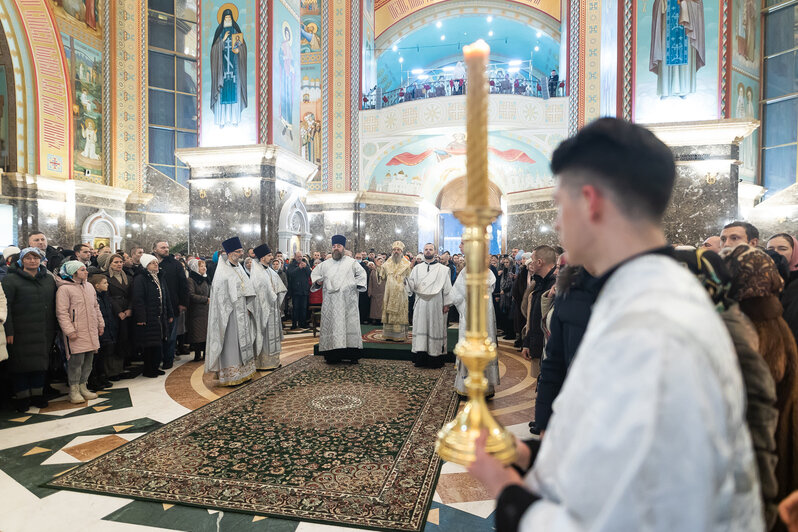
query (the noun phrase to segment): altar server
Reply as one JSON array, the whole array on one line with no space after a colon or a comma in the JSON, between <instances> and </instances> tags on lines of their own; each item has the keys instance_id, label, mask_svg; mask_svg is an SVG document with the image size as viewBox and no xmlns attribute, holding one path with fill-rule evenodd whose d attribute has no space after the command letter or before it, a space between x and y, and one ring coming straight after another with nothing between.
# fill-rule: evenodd
<instances>
[{"instance_id":1,"label":"altar server","mask_svg":"<svg viewBox=\"0 0 798 532\"><path fill-rule=\"evenodd\" d=\"M414 366L419 367L442 367L444 362L442 356L446 354L446 318L449 308L452 287L449 268L441 264L435 258L434 244L428 243L424 246L424 261L415 266L406 282L408 293L416 295L413 313L412 349L414 355Z\"/></svg>"},{"instance_id":2,"label":"altar server","mask_svg":"<svg viewBox=\"0 0 798 532\"><path fill-rule=\"evenodd\" d=\"M260 308L253 283L241 265L244 253L242 245L238 237L233 237L221 243L226 255L221 257L215 274L210 301L208 331L206 351L206 371L217 372L220 385L227 386L234 386L250 380L255 372L255 356L260 352L263 340L260 326Z\"/></svg>"},{"instance_id":3,"label":"altar server","mask_svg":"<svg viewBox=\"0 0 798 532\"><path fill-rule=\"evenodd\" d=\"M312 292L323 288L323 298L321 314L319 351L323 353L328 363L335 363L345 359L356 362L362 346L358 301L359 293L367 290L367 278L364 268L351 257L345 255L346 237L336 234L332 239L332 257L315 267L311 272Z\"/></svg>"}]
</instances>

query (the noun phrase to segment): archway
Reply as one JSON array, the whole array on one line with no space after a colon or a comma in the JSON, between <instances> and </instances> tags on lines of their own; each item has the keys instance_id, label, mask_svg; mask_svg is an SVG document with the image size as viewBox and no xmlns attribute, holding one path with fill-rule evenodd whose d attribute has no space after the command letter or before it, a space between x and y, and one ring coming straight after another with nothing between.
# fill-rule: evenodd
<instances>
[{"instance_id":1,"label":"archway","mask_svg":"<svg viewBox=\"0 0 798 532\"><path fill-rule=\"evenodd\" d=\"M438 210L438 247L457 254L463 228L459 220L454 216L454 212L466 208L466 182L464 175L451 180L441 188L434 204ZM505 236L503 228L503 214L488 228L491 234L489 250L490 254L497 254L501 252ZM503 211L502 198L502 192L494 182L489 181L488 201L489 207Z\"/></svg>"},{"instance_id":2,"label":"archway","mask_svg":"<svg viewBox=\"0 0 798 532\"><path fill-rule=\"evenodd\" d=\"M291 257L295 251L300 251L303 253L310 253L310 237L308 215L305 206L298 195L293 195L283 206L280 213L278 225L278 249L284 253L286 257Z\"/></svg>"},{"instance_id":3,"label":"archway","mask_svg":"<svg viewBox=\"0 0 798 532\"><path fill-rule=\"evenodd\" d=\"M101 244L110 247L115 251L121 248L122 238L117 221L112 217L103 209L86 218L83 224L81 234L81 242L87 243L96 248Z\"/></svg>"}]
</instances>

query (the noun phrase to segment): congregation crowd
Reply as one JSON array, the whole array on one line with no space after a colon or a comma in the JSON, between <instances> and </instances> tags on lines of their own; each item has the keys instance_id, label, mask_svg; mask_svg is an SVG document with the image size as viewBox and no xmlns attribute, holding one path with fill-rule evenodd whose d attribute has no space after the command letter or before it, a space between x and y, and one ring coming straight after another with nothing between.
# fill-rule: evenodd
<instances>
[{"instance_id":1,"label":"congregation crowd","mask_svg":"<svg viewBox=\"0 0 798 532\"><path fill-rule=\"evenodd\" d=\"M779 528L779 502L783 522L795 522L798 502L798 239L784 232L763 239L757 228L745 221L728 222L696 246L667 243L660 225L675 180L671 152L642 128L607 119L587 127L556 150L551 167L561 178L556 195L561 246L537 245L489 257L489 337L508 340L530 364L536 381L535 416L528 426L536 437L519 445L518 461L509 469L478 448L477 460L468 470L497 497L497 530L529 529L578 520L582 527L605 530L660 529L699 529L750 530ZM421 254L410 253L399 240L388 250L349 251L344 235L333 236L331 252L296 253L289 261L264 245L244 250L237 236L225 241L222 249L207 259L171 254L167 241L156 241L149 251L137 246L125 252L79 244L70 249L52 247L42 232L32 232L24 246L3 249L0 352L3 394L21 411L46 406L51 383L67 382L72 403L82 403L122 378L162 376L178 356L192 353L198 362L212 348L223 361L227 355L237 360L228 367L263 367L258 355L278 353L283 331L320 327L320 350L330 363L357 361L362 325L381 325L386 340L406 341L410 324L415 366L439 367L447 350L445 328L458 321L462 339L465 327L465 256L425 245ZM262 349L241 338L251 325L236 319L237 300L245 310L264 290L272 294L257 313L263 313ZM485 370L492 396L500 370L496 361ZM462 394L467 371L458 363L457 391ZM242 383L241 374L229 374L228 384ZM219 315L225 325L214 333Z\"/></svg>"}]
</instances>

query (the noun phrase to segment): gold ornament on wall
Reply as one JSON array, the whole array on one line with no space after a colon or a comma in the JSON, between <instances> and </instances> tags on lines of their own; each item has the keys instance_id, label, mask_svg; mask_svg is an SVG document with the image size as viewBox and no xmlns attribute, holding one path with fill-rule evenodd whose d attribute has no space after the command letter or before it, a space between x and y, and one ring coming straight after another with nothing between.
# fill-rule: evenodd
<instances>
[{"instance_id":1,"label":"gold ornament on wall","mask_svg":"<svg viewBox=\"0 0 798 532\"><path fill-rule=\"evenodd\" d=\"M705 176L705 180L707 184L712 185L713 185L717 182L719 174L717 173L710 173L708 172Z\"/></svg>"},{"instance_id":2,"label":"gold ornament on wall","mask_svg":"<svg viewBox=\"0 0 798 532\"><path fill-rule=\"evenodd\" d=\"M244 191L244 196L247 198L251 197L252 193L252 189L249 187L245 187L243 191Z\"/></svg>"},{"instance_id":3,"label":"gold ornament on wall","mask_svg":"<svg viewBox=\"0 0 798 532\"><path fill-rule=\"evenodd\" d=\"M205 189L200 189L199 193L199 197L202 199L204 199L207 197L207 193Z\"/></svg>"}]
</instances>

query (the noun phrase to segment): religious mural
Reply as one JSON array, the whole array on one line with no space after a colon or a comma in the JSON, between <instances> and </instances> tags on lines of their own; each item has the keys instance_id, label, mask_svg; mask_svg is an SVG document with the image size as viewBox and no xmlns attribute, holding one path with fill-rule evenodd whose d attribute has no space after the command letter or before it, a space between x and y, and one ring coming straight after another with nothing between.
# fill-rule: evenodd
<instances>
[{"instance_id":1,"label":"religious mural","mask_svg":"<svg viewBox=\"0 0 798 532\"><path fill-rule=\"evenodd\" d=\"M759 119L760 80L760 36L761 32L760 21L761 15L756 0L732 0L732 78L731 83L732 95L731 106L733 118ZM758 169L760 129L741 141L739 157L742 163L739 167L739 177L746 181L755 182Z\"/></svg>"},{"instance_id":2,"label":"religious mural","mask_svg":"<svg viewBox=\"0 0 798 532\"><path fill-rule=\"evenodd\" d=\"M300 19L301 35L300 50L301 54L300 115L300 153L302 157L320 167L322 158L322 54L321 50L323 42L320 6L322 0L301 0L300 7ZM313 178L318 180L320 172Z\"/></svg>"},{"instance_id":3,"label":"religious mural","mask_svg":"<svg viewBox=\"0 0 798 532\"><path fill-rule=\"evenodd\" d=\"M256 38L254 9L246 2L221 2L214 0L202 0L202 56L200 60L202 72L202 107L201 146L245 145L257 143L255 74L255 60Z\"/></svg>"},{"instance_id":4,"label":"religious mural","mask_svg":"<svg viewBox=\"0 0 798 532\"><path fill-rule=\"evenodd\" d=\"M9 165L10 155L9 151L10 147L9 138L9 98L7 92L7 82L5 66L0 65L0 168L4 169L8 169Z\"/></svg>"},{"instance_id":5,"label":"religious mural","mask_svg":"<svg viewBox=\"0 0 798 532\"><path fill-rule=\"evenodd\" d=\"M300 153L301 132L299 127L300 101L300 63L300 42L302 37L298 11L299 2L294 6L286 0L275 0L274 5L274 41L273 45L275 66L275 74L273 78L272 121L274 143L282 146L296 153Z\"/></svg>"},{"instance_id":6,"label":"religious mural","mask_svg":"<svg viewBox=\"0 0 798 532\"><path fill-rule=\"evenodd\" d=\"M465 174L466 133L455 133L448 135L421 136L393 148L381 157L375 165L369 165L365 170L366 178L362 181L363 189L371 191L422 196L436 195L444 183ZM494 132L489 134L489 177L505 193L550 187L553 183L548 158L540 151L512 134Z\"/></svg>"},{"instance_id":7,"label":"religious mural","mask_svg":"<svg viewBox=\"0 0 798 532\"><path fill-rule=\"evenodd\" d=\"M99 38L102 34L100 8L101 0L49 0L50 5L53 7L53 11L59 18L83 24L94 31Z\"/></svg>"},{"instance_id":8,"label":"religious mural","mask_svg":"<svg viewBox=\"0 0 798 532\"><path fill-rule=\"evenodd\" d=\"M673 122L689 120L719 119L718 47L719 27L719 3L700 0L643 0L637 3L636 36L636 55L635 122Z\"/></svg>"},{"instance_id":9,"label":"religious mural","mask_svg":"<svg viewBox=\"0 0 798 532\"><path fill-rule=\"evenodd\" d=\"M103 183L103 166L102 161L104 149L102 142L102 53L67 35L62 33L64 49L72 82L73 101L72 106L74 134L73 178Z\"/></svg>"}]
</instances>

